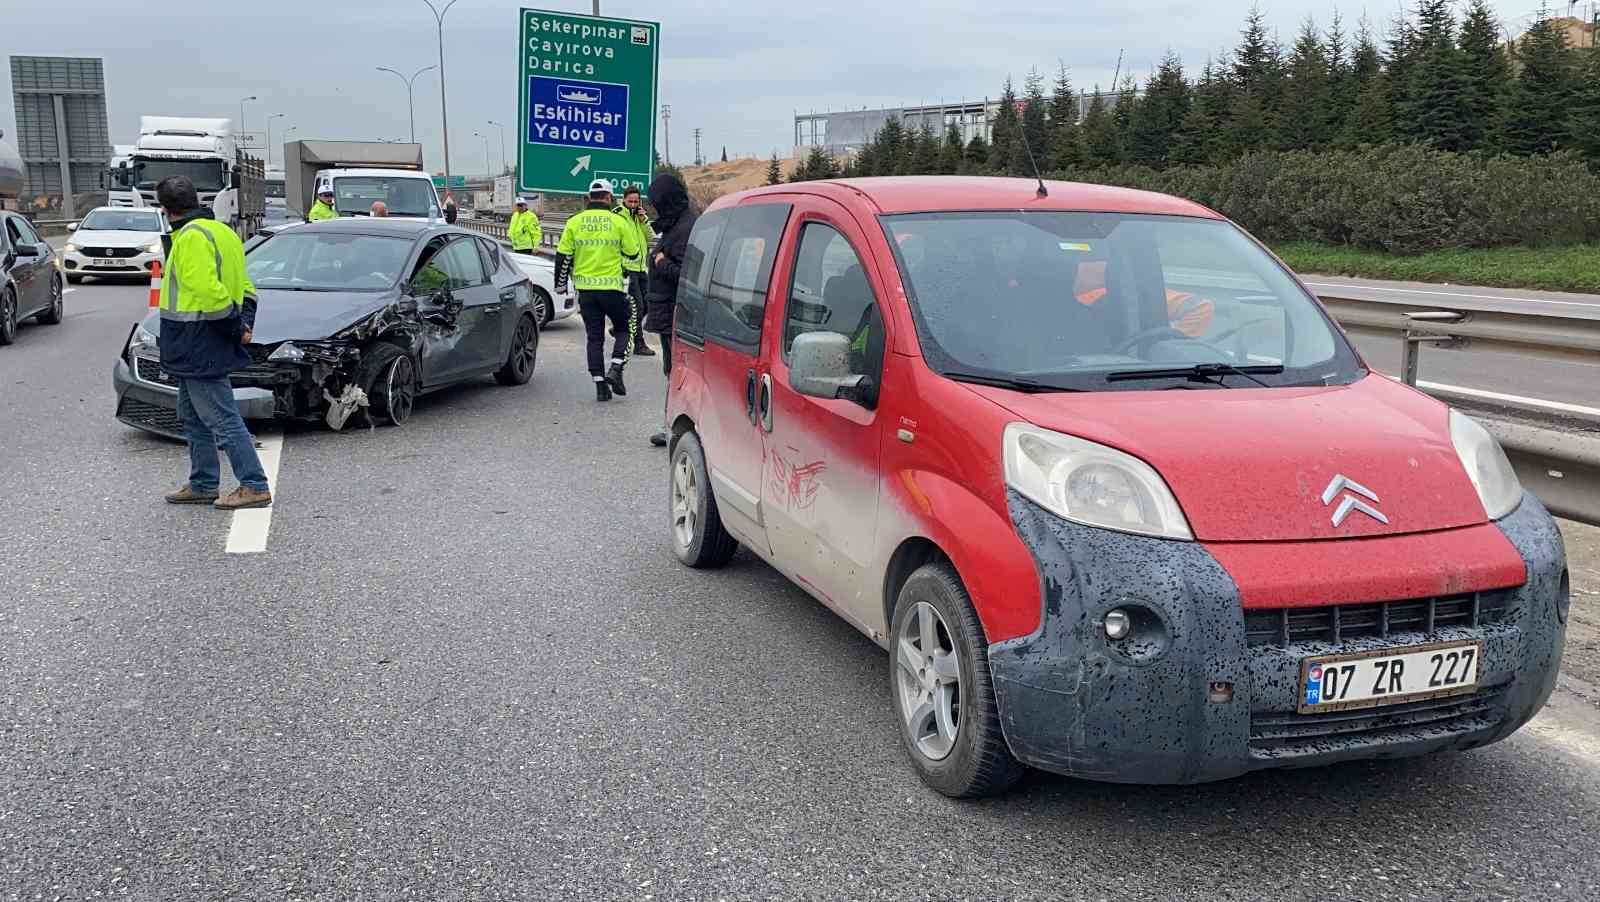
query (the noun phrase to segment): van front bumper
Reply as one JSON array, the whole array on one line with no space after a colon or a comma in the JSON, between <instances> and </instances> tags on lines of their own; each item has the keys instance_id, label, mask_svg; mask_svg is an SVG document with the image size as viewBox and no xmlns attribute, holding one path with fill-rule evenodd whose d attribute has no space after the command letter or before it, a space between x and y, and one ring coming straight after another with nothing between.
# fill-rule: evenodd
<instances>
[{"instance_id":1,"label":"van front bumper","mask_svg":"<svg viewBox=\"0 0 1600 902\"><path fill-rule=\"evenodd\" d=\"M1570 592L1561 537L1548 513L1532 495L1494 527L1503 533L1527 566L1522 586L1468 595L1472 620L1384 635L1264 636L1259 612L1252 612L1250 630L1234 581L1203 545L1128 535L1074 524L1053 515L1013 492L1009 496L1011 515L1040 572L1044 614L1034 634L990 646L989 658L1004 734L1014 756L1032 767L1087 779L1133 783L1194 783L1228 778L1261 768L1321 765L1350 759L1399 757L1482 746L1507 737L1534 716L1550 696L1559 666ZM1479 683L1474 694L1333 713L1299 714L1301 662L1305 657L1471 639L1484 643ZM1135 611L1135 634L1119 642L1106 638L1102 617L1115 607ZM1448 602L1420 599L1392 603L1442 610Z\"/></svg>"}]
</instances>

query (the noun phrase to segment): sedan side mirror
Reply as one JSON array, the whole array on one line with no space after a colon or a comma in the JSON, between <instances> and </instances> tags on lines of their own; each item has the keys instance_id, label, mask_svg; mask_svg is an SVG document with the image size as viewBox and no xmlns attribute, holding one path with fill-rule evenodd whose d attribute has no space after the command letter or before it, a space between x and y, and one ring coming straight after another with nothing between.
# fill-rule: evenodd
<instances>
[{"instance_id":1,"label":"sedan side mirror","mask_svg":"<svg viewBox=\"0 0 1600 902\"><path fill-rule=\"evenodd\" d=\"M66 229L69 233L76 231L79 226L79 222L70 222L66 225Z\"/></svg>"},{"instance_id":2,"label":"sedan side mirror","mask_svg":"<svg viewBox=\"0 0 1600 902\"><path fill-rule=\"evenodd\" d=\"M872 386L872 377L851 373L849 362L850 342L846 336L836 332L806 332L795 339L791 351L790 386L801 395L831 400L846 400L867 407Z\"/></svg>"}]
</instances>

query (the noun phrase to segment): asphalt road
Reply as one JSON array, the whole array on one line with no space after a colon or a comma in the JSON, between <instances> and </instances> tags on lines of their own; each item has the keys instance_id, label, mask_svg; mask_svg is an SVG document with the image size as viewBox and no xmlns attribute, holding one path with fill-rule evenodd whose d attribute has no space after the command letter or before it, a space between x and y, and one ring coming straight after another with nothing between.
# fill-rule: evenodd
<instances>
[{"instance_id":1,"label":"asphalt road","mask_svg":"<svg viewBox=\"0 0 1600 902\"><path fill-rule=\"evenodd\" d=\"M481 383L425 399L405 429L287 433L266 552L226 555L227 515L161 504L159 493L184 478L183 447L134 432L113 421L108 367L145 301L145 287L86 285L68 295L63 326L29 326L0 356L0 718L0 899L1198 899L1596 899L1600 884L1600 532L1573 528L1574 623L1565 676L1552 707L1510 741L1469 754L1256 775L1193 788L1116 787L1036 775L1005 799L957 804L924 789L903 760L888 700L886 656L767 567L743 555L724 573L690 573L666 549L664 455L644 444L662 406L656 358L632 366L628 399L594 405L573 320L547 331L534 383L515 389Z\"/></svg>"}]
</instances>

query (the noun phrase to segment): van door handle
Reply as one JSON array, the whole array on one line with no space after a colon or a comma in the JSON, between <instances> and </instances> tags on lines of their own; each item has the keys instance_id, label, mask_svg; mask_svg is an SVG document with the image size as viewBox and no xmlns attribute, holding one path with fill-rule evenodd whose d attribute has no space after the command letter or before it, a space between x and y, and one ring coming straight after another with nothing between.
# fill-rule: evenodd
<instances>
[{"instance_id":1,"label":"van door handle","mask_svg":"<svg viewBox=\"0 0 1600 902\"><path fill-rule=\"evenodd\" d=\"M758 422L756 411L756 372L751 368L747 373L745 393L747 419L754 425Z\"/></svg>"},{"instance_id":2,"label":"van door handle","mask_svg":"<svg viewBox=\"0 0 1600 902\"><path fill-rule=\"evenodd\" d=\"M764 431L770 433L773 427L771 381L770 373L762 373L760 392L757 404L759 420L759 424Z\"/></svg>"}]
</instances>

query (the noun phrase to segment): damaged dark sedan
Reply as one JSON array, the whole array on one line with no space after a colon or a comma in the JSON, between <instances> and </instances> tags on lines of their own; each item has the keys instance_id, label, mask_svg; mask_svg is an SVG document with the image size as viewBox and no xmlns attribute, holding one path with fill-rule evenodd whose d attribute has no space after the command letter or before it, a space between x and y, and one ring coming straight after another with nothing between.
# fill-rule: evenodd
<instances>
[{"instance_id":1,"label":"damaged dark sedan","mask_svg":"<svg viewBox=\"0 0 1600 902\"><path fill-rule=\"evenodd\" d=\"M362 218L289 225L247 243L247 272L258 293L258 309L249 353L253 364L230 375L241 412L246 418L322 421L337 431L350 422L403 425L418 395L464 381L492 376L502 385L525 385L533 375L539 349L533 285L497 243L440 222ZM171 437L183 437L176 411L176 383L160 366L158 310L153 311L131 331L113 370L118 419L136 428Z\"/></svg>"}]
</instances>

